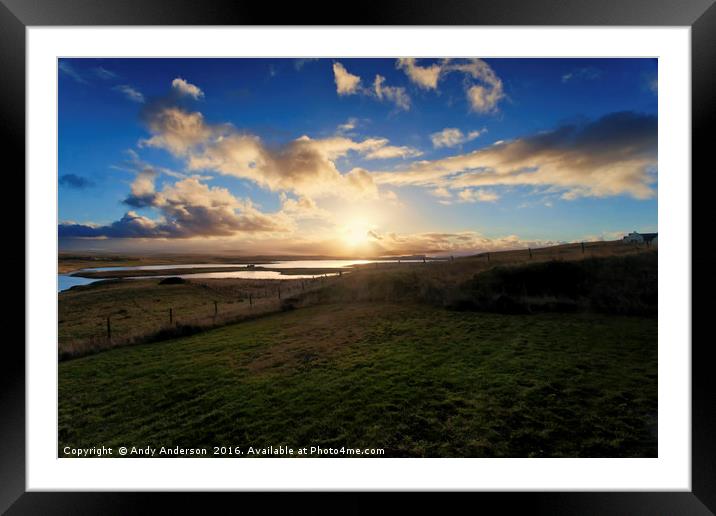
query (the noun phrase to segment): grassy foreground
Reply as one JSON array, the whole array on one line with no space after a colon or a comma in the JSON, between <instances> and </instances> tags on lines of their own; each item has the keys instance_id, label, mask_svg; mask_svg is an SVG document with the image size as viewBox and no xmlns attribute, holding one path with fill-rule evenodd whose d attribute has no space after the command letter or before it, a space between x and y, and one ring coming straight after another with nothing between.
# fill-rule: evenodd
<instances>
[{"instance_id":1,"label":"grassy foreground","mask_svg":"<svg viewBox=\"0 0 716 516\"><path fill-rule=\"evenodd\" d=\"M376 302L311 306L174 340L116 349L59 364L59 456L65 447L120 446L215 446L339 446L384 448L386 457L526 457L632 457L657 456L657 318L604 315L591 313L514 315L450 311L428 306Z\"/></svg>"}]
</instances>

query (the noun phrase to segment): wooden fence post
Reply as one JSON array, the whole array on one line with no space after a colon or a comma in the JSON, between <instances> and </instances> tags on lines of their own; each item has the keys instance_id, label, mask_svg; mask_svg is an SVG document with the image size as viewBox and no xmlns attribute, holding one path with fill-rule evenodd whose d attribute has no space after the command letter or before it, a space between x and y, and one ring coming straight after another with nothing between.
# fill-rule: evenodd
<instances>
[{"instance_id":1,"label":"wooden fence post","mask_svg":"<svg viewBox=\"0 0 716 516\"><path fill-rule=\"evenodd\" d=\"M581 247L582 253L584 256L585 252L585 246L584 242L581 242Z\"/></svg>"},{"instance_id":2,"label":"wooden fence post","mask_svg":"<svg viewBox=\"0 0 716 516\"><path fill-rule=\"evenodd\" d=\"M253 305L253 302L251 293L249 293L249 299L250 307L254 306Z\"/></svg>"},{"instance_id":3,"label":"wooden fence post","mask_svg":"<svg viewBox=\"0 0 716 516\"><path fill-rule=\"evenodd\" d=\"M532 252L531 248L528 248L529 256L530 259L532 259Z\"/></svg>"},{"instance_id":4,"label":"wooden fence post","mask_svg":"<svg viewBox=\"0 0 716 516\"><path fill-rule=\"evenodd\" d=\"M107 316L106 322L107 326L107 338L110 342L111 340L111 329L110 316Z\"/></svg>"},{"instance_id":5,"label":"wooden fence post","mask_svg":"<svg viewBox=\"0 0 716 516\"><path fill-rule=\"evenodd\" d=\"M170 306L169 311L169 324L171 325L173 322L173 310Z\"/></svg>"},{"instance_id":6,"label":"wooden fence post","mask_svg":"<svg viewBox=\"0 0 716 516\"><path fill-rule=\"evenodd\" d=\"M490 254L488 251L487 256L487 261L489 264L490 260Z\"/></svg>"},{"instance_id":7,"label":"wooden fence post","mask_svg":"<svg viewBox=\"0 0 716 516\"><path fill-rule=\"evenodd\" d=\"M280 301L281 297L281 288L279 284L278 289L278 298Z\"/></svg>"},{"instance_id":8,"label":"wooden fence post","mask_svg":"<svg viewBox=\"0 0 716 516\"><path fill-rule=\"evenodd\" d=\"M218 312L218 305L217 301L214 301L214 314L215 318Z\"/></svg>"}]
</instances>

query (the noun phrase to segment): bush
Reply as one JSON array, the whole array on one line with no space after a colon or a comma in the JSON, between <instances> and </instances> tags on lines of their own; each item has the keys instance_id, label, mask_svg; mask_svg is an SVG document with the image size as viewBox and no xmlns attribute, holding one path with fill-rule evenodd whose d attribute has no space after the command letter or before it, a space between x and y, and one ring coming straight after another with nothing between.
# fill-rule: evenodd
<instances>
[{"instance_id":1,"label":"bush","mask_svg":"<svg viewBox=\"0 0 716 516\"><path fill-rule=\"evenodd\" d=\"M476 275L472 279L456 286L447 307L460 310L480 310L504 313L555 312L584 310L627 315L656 315L658 306L657 263L657 253L643 253L638 255L618 257L595 258L566 262L556 261L520 266L498 267Z\"/></svg>"},{"instance_id":2,"label":"bush","mask_svg":"<svg viewBox=\"0 0 716 516\"><path fill-rule=\"evenodd\" d=\"M166 277L168 278L161 279L158 284L161 285L169 285L184 284L188 282L184 279L180 277Z\"/></svg>"}]
</instances>

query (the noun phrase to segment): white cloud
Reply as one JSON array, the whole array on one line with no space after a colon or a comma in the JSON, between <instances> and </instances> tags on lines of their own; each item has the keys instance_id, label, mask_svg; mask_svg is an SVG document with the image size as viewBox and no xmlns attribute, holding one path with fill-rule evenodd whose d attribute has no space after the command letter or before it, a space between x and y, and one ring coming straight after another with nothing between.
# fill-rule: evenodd
<instances>
[{"instance_id":1,"label":"white cloud","mask_svg":"<svg viewBox=\"0 0 716 516\"><path fill-rule=\"evenodd\" d=\"M361 141L339 136L315 140L304 135L277 149L268 148L254 135L240 133L228 125L211 125L206 123L200 112L188 112L176 107L164 107L150 113L147 118L148 127L153 136L142 141L142 145L163 148L179 157L184 157L189 171L212 170L222 174L248 179L255 182L260 186L275 191L292 191L300 195L313 196L319 195L376 196L377 190L369 173L363 172L341 174L333 161L352 152L365 155L387 146L389 140L382 138L369 138Z\"/></svg>"},{"instance_id":2,"label":"white cloud","mask_svg":"<svg viewBox=\"0 0 716 516\"><path fill-rule=\"evenodd\" d=\"M351 131L357 127L358 123L358 118L351 117L344 123L338 125L337 130L338 133L346 133Z\"/></svg>"},{"instance_id":3,"label":"white cloud","mask_svg":"<svg viewBox=\"0 0 716 516\"><path fill-rule=\"evenodd\" d=\"M370 160L379 159L404 158L417 157L423 154L421 150L407 146L394 146L387 145L383 146L380 146L366 154L365 158Z\"/></svg>"},{"instance_id":4,"label":"white cloud","mask_svg":"<svg viewBox=\"0 0 716 516\"><path fill-rule=\"evenodd\" d=\"M141 103L145 103L145 98L143 94L139 91L133 87L129 85L118 85L113 88L113 90L123 93L128 99L134 102Z\"/></svg>"},{"instance_id":5,"label":"white cloud","mask_svg":"<svg viewBox=\"0 0 716 516\"><path fill-rule=\"evenodd\" d=\"M598 79L602 74L601 70L590 66L588 67L576 68L562 75L561 79L563 83L576 80L591 80Z\"/></svg>"},{"instance_id":6,"label":"white cloud","mask_svg":"<svg viewBox=\"0 0 716 516\"><path fill-rule=\"evenodd\" d=\"M140 141L140 146L163 148L176 156L185 158L188 171L213 171L223 174L250 180L262 187L274 191L287 191L306 197L325 196L362 197L377 198L379 194L371 173L358 168L342 174L336 166L335 160L346 156L351 152L361 155L368 159L408 158L420 155L421 151L407 146L391 146L387 138L369 138L359 141L343 136L315 139L304 135L278 148L270 148L264 145L257 136L240 132L228 124L208 124L200 112L189 112L179 107L160 102L145 110L144 119L151 134L149 138Z\"/></svg>"},{"instance_id":7,"label":"white cloud","mask_svg":"<svg viewBox=\"0 0 716 516\"><path fill-rule=\"evenodd\" d=\"M188 112L176 107L160 107L149 111L147 115L149 129L153 136L140 142L140 146L158 147L166 149L176 155L185 155L193 148L207 142L210 138L218 136L217 128L210 127L204 121L203 115L199 112Z\"/></svg>"},{"instance_id":8,"label":"white cloud","mask_svg":"<svg viewBox=\"0 0 716 516\"><path fill-rule=\"evenodd\" d=\"M385 84L385 77L378 74L376 75L371 88L362 87L360 77L351 73L339 62L334 62L333 67L334 77L338 95L348 95L359 94L373 97L378 100L383 101L388 101L394 104L398 109L406 111L410 109L411 100L404 87L396 87Z\"/></svg>"},{"instance_id":9,"label":"white cloud","mask_svg":"<svg viewBox=\"0 0 716 516\"><path fill-rule=\"evenodd\" d=\"M172 89L180 95L189 96L197 100L198 100L204 97L204 92L200 88L195 85L188 82L184 79L180 77L176 77L172 82Z\"/></svg>"},{"instance_id":10,"label":"white cloud","mask_svg":"<svg viewBox=\"0 0 716 516\"><path fill-rule=\"evenodd\" d=\"M295 220L313 220L317 219L321 220L328 219L332 217L331 213L319 207L313 199L305 196L300 196L296 198L289 197L285 192L281 192L279 196L281 203L281 212L291 216Z\"/></svg>"},{"instance_id":11,"label":"white cloud","mask_svg":"<svg viewBox=\"0 0 716 516\"><path fill-rule=\"evenodd\" d=\"M336 85L338 95L351 95L359 92L361 78L359 76L349 73L343 65L339 62L335 62L333 65L334 78Z\"/></svg>"},{"instance_id":12,"label":"white cloud","mask_svg":"<svg viewBox=\"0 0 716 516\"><path fill-rule=\"evenodd\" d=\"M442 67L436 63L426 67L418 66L415 58L402 58L397 60L396 67L405 71L405 72L412 81L422 88L427 89L437 89L438 80L442 71Z\"/></svg>"},{"instance_id":13,"label":"white cloud","mask_svg":"<svg viewBox=\"0 0 716 516\"><path fill-rule=\"evenodd\" d=\"M443 198L445 199L452 198L452 194L447 188L443 187L439 187L430 191L431 195L432 195L436 197Z\"/></svg>"},{"instance_id":14,"label":"white cloud","mask_svg":"<svg viewBox=\"0 0 716 516\"><path fill-rule=\"evenodd\" d=\"M410 98L403 87L394 87L385 85L385 78L380 75L376 75L374 82L374 93L379 100L385 99L395 104L397 108L408 111L410 108Z\"/></svg>"},{"instance_id":15,"label":"white cloud","mask_svg":"<svg viewBox=\"0 0 716 516\"><path fill-rule=\"evenodd\" d=\"M496 111L499 103L505 96L501 79L497 76L492 68L484 61L478 58L464 59L444 59L429 66L420 66L415 59L410 58L397 59L396 67L403 70L412 82L425 89L437 90L439 81L446 74L456 72L462 73L473 81L466 81L466 97L472 111L483 113L488 113Z\"/></svg>"},{"instance_id":16,"label":"white cloud","mask_svg":"<svg viewBox=\"0 0 716 516\"><path fill-rule=\"evenodd\" d=\"M470 203L479 202L494 202L499 199L499 195L493 192L488 191L481 189L466 189L458 192L458 199L462 202Z\"/></svg>"},{"instance_id":17,"label":"white cloud","mask_svg":"<svg viewBox=\"0 0 716 516\"><path fill-rule=\"evenodd\" d=\"M474 140L483 134L488 130L484 129L471 131L466 135L459 129L455 128L446 128L441 131L430 135L432 143L435 148L448 147L453 147Z\"/></svg>"},{"instance_id":18,"label":"white cloud","mask_svg":"<svg viewBox=\"0 0 716 516\"><path fill-rule=\"evenodd\" d=\"M655 172L657 164L657 116L628 112L609 114L596 121L562 126L552 130L494 145L464 154L460 154L437 160L416 162L406 169L373 174L378 184L407 185L420 185L430 187L448 187L456 189L497 185L518 185L545 186L553 192L561 192L564 200L587 196L598 197L625 195L638 199L652 198L655 193L652 185L656 180Z\"/></svg>"},{"instance_id":19,"label":"white cloud","mask_svg":"<svg viewBox=\"0 0 716 516\"><path fill-rule=\"evenodd\" d=\"M167 185L160 191L155 191L154 180L155 175L149 170L139 174L132 184L130 194L124 202L131 207L156 209L162 216L156 220L141 216L130 210L123 218L107 226L73 225L59 228L61 236L96 237L182 238L228 236L243 232L251 233L260 232L285 232L293 230L293 220L284 213L265 214L259 211L249 199L237 199L225 188L209 186L192 177Z\"/></svg>"},{"instance_id":20,"label":"white cloud","mask_svg":"<svg viewBox=\"0 0 716 516\"><path fill-rule=\"evenodd\" d=\"M474 231L454 232L432 232L408 234L391 233L391 232L382 233L374 229L369 234L378 250L385 254L399 255L425 253L441 255L458 254L472 254L480 252L496 250L523 249L530 247L540 247L557 244L559 242L547 241L524 240L515 235L511 235L495 238L488 238Z\"/></svg>"},{"instance_id":21,"label":"white cloud","mask_svg":"<svg viewBox=\"0 0 716 516\"><path fill-rule=\"evenodd\" d=\"M61 60L58 65L59 71L70 77L77 82L83 84L88 84L88 82L80 73L75 70L73 66L68 63L67 61Z\"/></svg>"},{"instance_id":22,"label":"white cloud","mask_svg":"<svg viewBox=\"0 0 716 516\"><path fill-rule=\"evenodd\" d=\"M112 71L100 66L92 69L96 76L104 80L110 80L117 79L118 75Z\"/></svg>"}]
</instances>

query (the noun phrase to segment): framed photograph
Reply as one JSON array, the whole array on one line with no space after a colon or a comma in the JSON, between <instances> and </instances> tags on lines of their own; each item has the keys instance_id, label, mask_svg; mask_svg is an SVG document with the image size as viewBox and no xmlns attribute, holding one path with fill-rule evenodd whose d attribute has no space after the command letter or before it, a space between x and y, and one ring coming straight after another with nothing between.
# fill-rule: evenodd
<instances>
[{"instance_id":1,"label":"framed photograph","mask_svg":"<svg viewBox=\"0 0 716 516\"><path fill-rule=\"evenodd\" d=\"M3 376L1 508L10 514L71 513L78 504L93 512L127 513L155 492L348 491L469 491L502 508L524 506L544 514L709 514L715 509L712 392L706 340L692 339L692 222L693 170L705 166L708 130L713 125L716 13L711 1L590 3L572 2L410 4L389 2L338 23L329 16L317 22L295 6L280 10L217 1L200 6L187 2L3 2L0 8L6 148L24 171L25 211L25 349L10 346Z\"/></svg>"}]
</instances>

